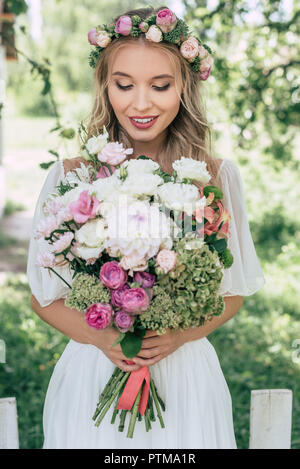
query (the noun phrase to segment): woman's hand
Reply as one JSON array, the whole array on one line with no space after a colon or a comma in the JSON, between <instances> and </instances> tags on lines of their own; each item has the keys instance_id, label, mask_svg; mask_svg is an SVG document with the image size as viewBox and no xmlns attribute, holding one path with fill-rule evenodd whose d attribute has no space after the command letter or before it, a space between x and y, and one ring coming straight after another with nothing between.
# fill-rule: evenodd
<instances>
[{"instance_id":1,"label":"woman's hand","mask_svg":"<svg viewBox=\"0 0 300 469\"><path fill-rule=\"evenodd\" d=\"M111 327L106 328L106 329L96 332L100 334L98 345L97 345L103 352L117 367L126 372L136 371L140 369L142 365L137 364L131 365L126 364L125 360L130 360L122 352L120 344L113 346L112 345L119 336L119 332Z\"/></svg>"},{"instance_id":2,"label":"woman's hand","mask_svg":"<svg viewBox=\"0 0 300 469\"><path fill-rule=\"evenodd\" d=\"M145 336L142 342L142 347L140 351L137 356L132 359L136 364L143 366L149 366L153 365L173 352L185 343L183 331L177 330L173 330L167 329L165 334L159 335L154 331L147 331Z\"/></svg>"}]
</instances>

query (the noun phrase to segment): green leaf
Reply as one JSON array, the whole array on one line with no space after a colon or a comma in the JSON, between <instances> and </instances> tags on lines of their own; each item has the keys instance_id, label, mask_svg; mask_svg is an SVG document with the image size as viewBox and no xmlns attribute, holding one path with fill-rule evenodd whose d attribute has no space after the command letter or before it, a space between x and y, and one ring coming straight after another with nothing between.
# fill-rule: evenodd
<instances>
[{"instance_id":1,"label":"green leaf","mask_svg":"<svg viewBox=\"0 0 300 469\"><path fill-rule=\"evenodd\" d=\"M121 343L125 336L125 333L120 332L119 336L118 337L114 342L112 345L112 347L120 343Z\"/></svg>"},{"instance_id":2,"label":"green leaf","mask_svg":"<svg viewBox=\"0 0 300 469\"><path fill-rule=\"evenodd\" d=\"M51 161L44 163L40 163L39 165L42 169L46 169L47 170L51 165L55 163L55 161Z\"/></svg>"},{"instance_id":3,"label":"green leaf","mask_svg":"<svg viewBox=\"0 0 300 469\"><path fill-rule=\"evenodd\" d=\"M123 354L128 358L132 358L136 356L140 350L141 348L142 343L142 339L133 333L129 332L127 332L121 343L121 346Z\"/></svg>"}]
</instances>

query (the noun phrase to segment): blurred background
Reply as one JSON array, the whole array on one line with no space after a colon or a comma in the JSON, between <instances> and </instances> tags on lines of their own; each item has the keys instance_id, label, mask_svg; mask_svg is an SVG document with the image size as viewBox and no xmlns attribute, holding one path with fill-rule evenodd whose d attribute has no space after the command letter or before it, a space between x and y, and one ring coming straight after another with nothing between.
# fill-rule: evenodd
<instances>
[{"instance_id":1,"label":"blurred background","mask_svg":"<svg viewBox=\"0 0 300 469\"><path fill-rule=\"evenodd\" d=\"M167 6L188 22L195 33L211 46L215 60L211 76L204 87L207 116L213 131L214 155L219 158L230 158L238 164L243 178L251 231L267 283L258 293L245 299L242 309L235 317L208 337L216 350L232 396L234 422L238 448L248 448L249 432L250 393L252 389L268 389L287 388L293 391L292 449L300 448L300 273L299 252L300 134L300 41L300 4L291 0L228 0L190 1L174 0L163 2L150 2L154 7ZM113 17L133 8L148 6L147 2L131 0L46 0L0 0L0 235L0 345L0 397L17 396L20 448L40 448L43 442L42 413L45 394L52 371L68 339L39 319L30 307L30 292L25 272L32 218L36 202L50 166L57 159L77 156L78 147L77 132L79 122L89 114L92 103L92 70L87 63L91 47L87 40L87 32L97 24L106 23ZM6 343L6 357L2 341Z\"/></svg>"}]
</instances>

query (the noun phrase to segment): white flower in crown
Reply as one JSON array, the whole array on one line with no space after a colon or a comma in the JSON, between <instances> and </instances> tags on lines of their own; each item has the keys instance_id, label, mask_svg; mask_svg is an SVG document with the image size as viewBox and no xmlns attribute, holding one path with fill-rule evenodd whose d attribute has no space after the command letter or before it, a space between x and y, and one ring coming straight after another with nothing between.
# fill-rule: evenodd
<instances>
[{"instance_id":1,"label":"white flower in crown","mask_svg":"<svg viewBox=\"0 0 300 469\"><path fill-rule=\"evenodd\" d=\"M145 36L147 40L158 43L159 42L161 42L163 38L163 35L161 30L158 26L154 25L151 25Z\"/></svg>"},{"instance_id":2,"label":"white flower in crown","mask_svg":"<svg viewBox=\"0 0 300 469\"><path fill-rule=\"evenodd\" d=\"M209 173L206 168L206 161L201 161L195 160L191 158L187 158L182 156L180 160L177 160L173 162L172 166L177 175L179 180L183 180L184 178L191 179L198 181L203 184L207 184L211 178Z\"/></svg>"}]
</instances>

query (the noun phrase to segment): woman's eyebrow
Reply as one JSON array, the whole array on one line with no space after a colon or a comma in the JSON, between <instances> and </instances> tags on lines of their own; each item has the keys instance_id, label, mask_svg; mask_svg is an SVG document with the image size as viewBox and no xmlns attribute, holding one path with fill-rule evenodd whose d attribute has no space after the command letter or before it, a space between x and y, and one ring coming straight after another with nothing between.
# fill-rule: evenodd
<instances>
[{"instance_id":1,"label":"woman's eyebrow","mask_svg":"<svg viewBox=\"0 0 300 469\"><path fill-rule=\"evenodd\" d=\"M163 74L156 76L152 77L152 79L165 78L175 78L171 75L167 74ZM117 71L112 74L113 76L118 75L130 78L132 78L131 76L123 72L121 72Z\"/></svg>"}]
</instances>

